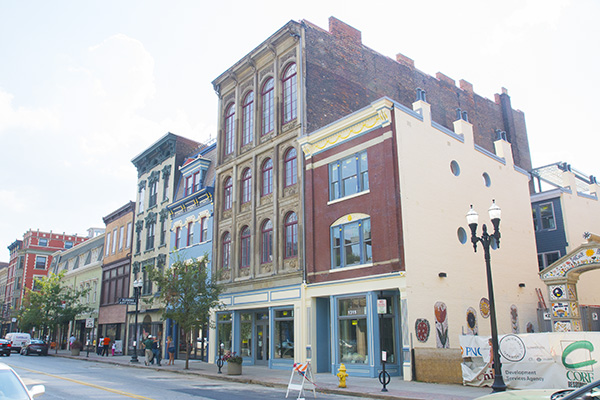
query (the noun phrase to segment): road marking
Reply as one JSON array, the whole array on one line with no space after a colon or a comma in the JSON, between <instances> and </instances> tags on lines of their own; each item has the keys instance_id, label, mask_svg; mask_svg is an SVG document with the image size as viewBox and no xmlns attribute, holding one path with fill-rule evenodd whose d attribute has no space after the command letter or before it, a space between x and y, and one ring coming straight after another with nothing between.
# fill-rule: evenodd
<instances>
[{"instance_id":1,"label":"road marking","mask_svg":"<svg viewBox=\"0 0 600 400\"><path fill-rule=\"evenodd\" d=\"M137 395L123 391L118 390L105 387L98 385L85 382L56 375L43 372L22 367L17 367L13 366L13 368L23 369L23 370L34 373L44 375L63 380L83 385L102 390L132 398L143 400L155 400L148 397Z\"/></svg>"}]
</instances>

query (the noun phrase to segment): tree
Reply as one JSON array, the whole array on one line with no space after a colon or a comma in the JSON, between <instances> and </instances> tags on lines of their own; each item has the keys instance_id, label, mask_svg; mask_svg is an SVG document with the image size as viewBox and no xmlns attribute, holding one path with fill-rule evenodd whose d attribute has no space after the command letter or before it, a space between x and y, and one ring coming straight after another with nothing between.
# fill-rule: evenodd
<instances>
[{"instance_id":1,"label":"tree","mask_svg":"<svg viewBox=\"0 0 600 400\"><path fill-rule=\"evenodd\" d=\"M199 259L178 260L170 267L163 270L153 267L147 267L148 277L157 284L159 290L156 295L164 305L163 318L171 318L182 328L187 338L195 327L209 326L211 310L222 307L219 297L222 289L211 276L207 266L208 254ZM189 368L190 343L186 340L186 360L185 369Z\"/></svg>"},{"instance_id":2,"label":"tree","mask_svg":"<svg viewBox=\"0 0 600 400\"><path fill-rule=\"evenodd\" d=\"M53 328L54 336L56 333L56 328L75 319L80 314L90 312L91 308L80 303L80 299L88 293L90 289L77 290L64 285L63 282L65 271L62 271L58 274L50 273L47 277L35 278L34 283L35 291L28 288L19 314L20 326L24 331L28 331L35 327L45 336Z\"/></svg>"}]
</instances>

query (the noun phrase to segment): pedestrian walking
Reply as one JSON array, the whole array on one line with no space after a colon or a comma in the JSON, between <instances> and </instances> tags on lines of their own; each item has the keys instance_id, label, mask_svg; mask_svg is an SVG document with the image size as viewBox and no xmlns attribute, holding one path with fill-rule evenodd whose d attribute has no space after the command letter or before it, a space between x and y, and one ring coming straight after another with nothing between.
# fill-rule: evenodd
<instances>
[{"instance_id":1,"label":"pedestrian walking","mask_svg":"<svg viewBox=\"0 0 600 400\"><path fill-rule=\"evenodd\" d=\"M153 344L152 336L148 334L148 336L144 342L143 342L145 350L145 365L148 366L152 360L153 358L152 346Z\"/></svg>"},{"instance_id":2,"label":"pedestrian walking","mask_svg":"<svg viewBox=\"0 0 600 400\"><path fill-rule=\"evenodd\" d=\"M156 360L156 364L161 367L161 350L160 341L157 337L153 337L152 349L153 357L153 361Z\"/></svg>"},{"instance_id":3,"label":"pedestrian walking","mask_svg":"<svg viewBox=\"0 0 600 400\"><path fill-rule=\"evenodd\" d=\"M100 338L99 342L98 340L98 345L96 351L97 355L100 356L102 355L103 348L103 344L104 338Z\"/></svg>"},{"instance_id":4,"label":"pedestrian walking","mask_svg":"<svg viewBox=\"0 0 600 400\"><path fill-rule=\"evenodd\" d=\"M116 346L116 342L113 342L112 347L112 356L116 355L115 354Z\"/></svg>"},{"instance_id":5,"label":"pedestrian walking","mask_svg":"<svg viewBox=\"0 0 600 400\"><path fill-rule=\"evenodd\" d=\"M105 336L103 339L103 350L101 356L106 356L108 357L110 342L110 338L109 336Z\"/></svg>"},{"instance_id":6,"label":"pedestrian walking","mask_svg":"<svg viewBox=\"0 0 600 400\"><path fill-rule=\"evenodd\" d=\"M74 335L72 334L70 338L69 339L69 349L71 349L73 344L74 343L76 339Z\"/></svg>"},{"instance_id":7,"label":"pedestrian walking","mask_svg":"<svg viewBox=\"0 0 600 400\"><path fill-rule=\"evenodd\" d=\"M168 352L169 360L167 365L174 365L175 346L174 345L173 340L171 336L168 336L167 341L167 348Z\"/></svg>"}]
</instances>

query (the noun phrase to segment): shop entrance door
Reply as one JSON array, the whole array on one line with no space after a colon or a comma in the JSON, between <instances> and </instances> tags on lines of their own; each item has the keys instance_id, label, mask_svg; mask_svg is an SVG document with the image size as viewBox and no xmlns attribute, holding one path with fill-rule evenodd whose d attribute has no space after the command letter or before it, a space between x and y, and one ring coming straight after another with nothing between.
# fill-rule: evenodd
<instances>
[{"instance_id":1,"label":"shop entrance door","mask_svg":"<svg viewBox=\"0 0 600 400\"><path fill-rule=\"evenodd\" d=\"M256 344L256 356L255 361L256 365L267 365L269 358L269 328L268 313L256 313L256 335L257 339Z\"/></svg>"}]
</instances>

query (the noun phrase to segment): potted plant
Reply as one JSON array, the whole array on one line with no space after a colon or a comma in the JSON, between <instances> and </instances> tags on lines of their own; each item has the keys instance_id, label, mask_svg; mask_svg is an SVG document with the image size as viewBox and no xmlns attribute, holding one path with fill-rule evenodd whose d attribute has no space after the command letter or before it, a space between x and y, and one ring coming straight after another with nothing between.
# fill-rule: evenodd
<instances>
[{"instance_id":1,"label":"potted plant","mask_svg":"<svg viewBox=\"0 0 600 400\"><path fill-rule=\"evenodd\" d=\"M242 366L243 358L234 352L227 352L223 357L223 361L227 361L227 375L242 375Z\"/></svg>"},{"instance_id":2,"label":"potted plant","mask_svg":"<svg viewBox=\"0 0 600 400\"><path fill-rule=\"evenodd\" d=\"M71 345L71 355L75 356L79 356L80 354L80 352L83 346L81 342L79 340L75 340Z\"/></svg>"}]
</instances>

